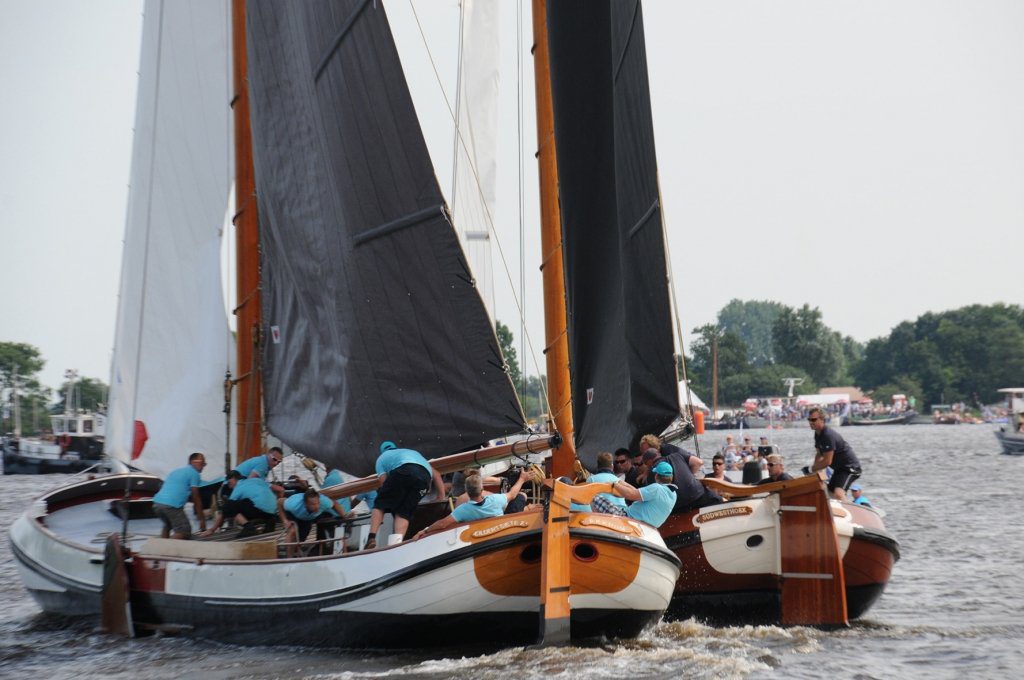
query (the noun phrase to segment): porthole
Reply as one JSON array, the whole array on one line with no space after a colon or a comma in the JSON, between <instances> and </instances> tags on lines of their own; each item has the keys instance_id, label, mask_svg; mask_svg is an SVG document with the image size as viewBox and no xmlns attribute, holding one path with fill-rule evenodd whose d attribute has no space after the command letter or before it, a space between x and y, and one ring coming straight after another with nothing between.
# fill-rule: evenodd
<instances>
[{"instance_id":1,"label":"porthole","mask_svg":"<svg viewBox=\"0 0 1024 680\"><path fill-rule=\"evenodd\" d=\"M747 547L752 549L760 546L764 541L763 535L755 534L748 537L746 541Z\"/></svg>"},{"instance_id":2,"label":"porthole","mask_svg":"<svg viewBox=\"0 0 1024 680\"><path fill-rule=\"evenodd\" d=\"M580 542L573 547L573 553L576 558L584 562L590 562L596 560L598 556L597 548L592 543Z\"/></svg>"}]
</instances>

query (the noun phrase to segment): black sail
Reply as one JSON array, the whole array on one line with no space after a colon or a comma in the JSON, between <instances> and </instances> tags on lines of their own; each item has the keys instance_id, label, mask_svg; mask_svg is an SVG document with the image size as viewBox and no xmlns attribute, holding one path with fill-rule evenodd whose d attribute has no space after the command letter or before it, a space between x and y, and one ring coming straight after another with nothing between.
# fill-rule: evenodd
<instances>
[{"instance_id":1,"label":"black sail","mask_svg":"<svg viewBox=\"0 0 1024 680\"><path fill-rule=\"evenodd\" d=\"M457 451L524 428L524 418L488 318L452 226L426 148L382 4L368 0L340 2L280 2L271 0L247 3L249 79L260 230L264 339L265 420L270 431L297 450L355 474L371 473L381 440L391 440L432 457Z\"/></svg>"},{"instance_id":2,"label":"black sail","mask_svg":"<svg viewBox=\"0 0 1024 680\"><path fill-rule=\"evenodd\" d=\"M597 452L636 444L644 433L660 433L679 413L670 308L641 6L638 0L548 0L548 28L565 269L570 363L576 445L583 462L592 465Z\"/></svg>"}]
</instances>

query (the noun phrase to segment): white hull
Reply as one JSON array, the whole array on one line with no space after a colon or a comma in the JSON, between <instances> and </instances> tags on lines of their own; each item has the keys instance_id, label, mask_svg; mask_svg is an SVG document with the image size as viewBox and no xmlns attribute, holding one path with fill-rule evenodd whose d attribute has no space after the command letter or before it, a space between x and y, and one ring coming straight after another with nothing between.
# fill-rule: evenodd
<instances>
[{"instance_id":1,"label":"white hull","mask_svg":"<svg viewBox=\"0 0 1024 680\"><path fill-rule=\"evenodd\" d=\"M531 642L538 631L539 583L540 560L535 558L544 521L539 513L522 513L457 526L440 534L378 550L312 558L250 560L179 557L151 553L145 542L160 529L156 519L129 521L131 608L136 624L244 643L328 644L338 646L416 646L435 643L449 635L466 636L463 625L500 626L507 641ZM572 606L573 637L635 635L643 625L656 621L667 607L680 569L655 529L637 522L614 520L624 530L611 530L602 524L581 524L589 515L573 516L572 538L594 546L599 559L572 559ZM10 527L11 543L25 585L45 611L64 614L98 614L103 588L103 550L107 534L120 531L120 520L106 510L107 500L92 501L47 512L47 498L69 495L65 487L38 501ZM190 542L187 552L224 549L225 543ZM105 487L112 498L121 487L124 477L111 476ZM609 571L622 571L625 581L605 588ZM416 639L396 638L394 632L407 626ZM76 485L83 494L96 489L97 480ZM252 624L273 619L274 627ZM622 557L636 565L622 569ZM484 539L472 534L484 530Z\"/></svg>"}]
</instances>

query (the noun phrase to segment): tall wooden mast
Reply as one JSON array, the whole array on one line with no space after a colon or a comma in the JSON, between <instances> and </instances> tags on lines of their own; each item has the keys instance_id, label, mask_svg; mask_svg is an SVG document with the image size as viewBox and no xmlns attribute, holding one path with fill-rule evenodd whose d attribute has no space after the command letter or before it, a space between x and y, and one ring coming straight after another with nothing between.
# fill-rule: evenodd
<instances>
[{"instance_id":1,"label":"tall wooden mast","mask_svg":"<svg viewBox=\"0 0 1024 680\"><path fill-rule=\"evenodd\" d=\"M545 349L551 417L564 443L552 452L552 472L554 476L571 476L575 458L574 431L570 381L565 288L560 215L557 187L557 162L555 145L546 17L546 0L533 0L532 8L534 41L534 53L540 195L542 263L545 317Z\"/></svg>"},{"instance_id":2,"label":"tall wooden mast","mask_svg":"<svg viewBox=\"0 0 1024 680\"><path fill-rule=\"evenodd\" d=\"M246 39L246 0L232 0L232 34L234 94L232 104L234 114L236 193L236 209L233 219L236 231L237 301L234 311L237 322L236 348L237 358L235 384L237 388L237 460L241 461L259 454L262 448L262 379L260 370L261 316L259 265L259 236L248 93Z\"/></svg>"}]
</instances>

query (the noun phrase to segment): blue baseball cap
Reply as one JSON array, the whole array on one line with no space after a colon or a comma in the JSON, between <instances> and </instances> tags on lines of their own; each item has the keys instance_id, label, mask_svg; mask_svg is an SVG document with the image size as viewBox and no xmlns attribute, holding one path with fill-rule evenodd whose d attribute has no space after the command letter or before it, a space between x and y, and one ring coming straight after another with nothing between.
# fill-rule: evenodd
<instances>
[{"instance_id":1,"label":"blue baseball cap","mask_svg":"<svg viewBox=\"0 0 1024 680\"><path fill-rule=\"evenodd\" d=\"M654 466L653 471L656 475L668 477L673 477L673 469L671 465L666 461L661 461Z\"/></svg>"},{"instance_id":2,"label":"blue baseball cap","mask_svg":"<svg viewBox=\"0 0 1024 680\"><path fill-rule=\"evenodd\" d=\"M856 483L850 486L851 491L858 491L862 490L860 485Z\"/></svg>"},{"instance_id":3,"label":"blue baseball cap","mask_svg":"<svg viewBox=\"0 0 1024 680\"><path fill-rule=\"evenodd\" d=\"M381 443L379 450L381 454L389 450L398 449L395 443L391 441L385 441Z\"/></svg>"}]
</instances>

